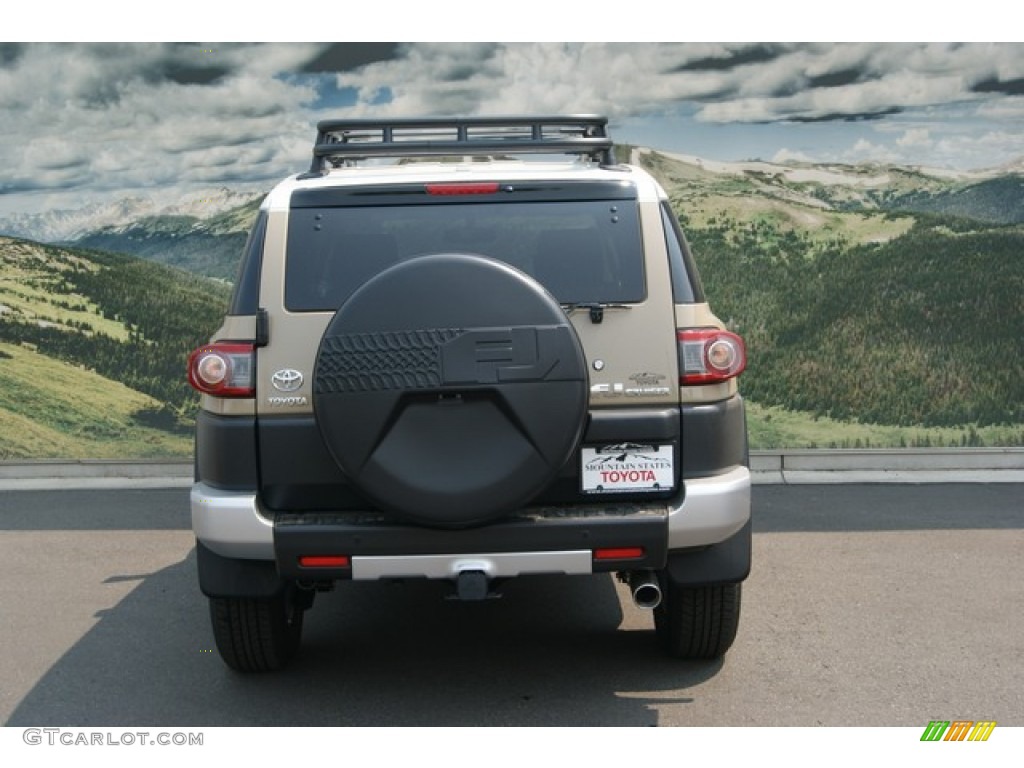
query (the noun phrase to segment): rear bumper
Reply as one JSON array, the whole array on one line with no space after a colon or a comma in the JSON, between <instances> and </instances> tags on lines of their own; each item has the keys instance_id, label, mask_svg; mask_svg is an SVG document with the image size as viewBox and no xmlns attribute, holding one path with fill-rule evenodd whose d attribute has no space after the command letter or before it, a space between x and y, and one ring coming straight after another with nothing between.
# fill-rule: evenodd
<instances>
[{"instance_id":1,"label":"rear bumper","mask_svg":"<svg viewBox=\"0 0 1024 768\"><path fill-rule=\"evenodd\" d=\"M713 545L729 539L750 520L751 500L751 475L747 466L737 466L728 472L710 477L686 479L684 498L669 504L668 527L668 549L672 550Z\"/></svg>"},{"instance_id":2,"label":"rear bumper","mask_svg":"<svg viewBox=\"0 0 1024 768\"><path fill-rule=\"evenodd\" d=\"M256 495L253 491L238 491L219 489L198 481L193 485L190 495L192 526L196 538L210 550L221 556L240 559L273 560L273 520L262 513L258 507Z\"/></svg>"},{"instance_id":3,"label":"rear bumper","mask_svg":"<svg viewBox=\"0 0 1024 768\"><path fill-rule=\"evenodd\" d=\"M482 562L480 569L496 577L541 572L583 573L592 571L664 567L669 551L711 546L730 539L750 521L750 472L741 465L721 475L685 480L683 494L666 504L608 506L585 508L527 510L518 517L481 528L452 531L388 524L375 515L313 513L302 515L277 515L261 511L255 492L220 490L199 482L191 490L192 527L198 540L213 553L228 558L276 561L280 575L292 578L376 578L417 575L435 579L463 569L465 562ZM643 546L644 558L627 562L602 561L595 567L591 553L597 547ZM303 569L298 564L298 555L349 555L351 566L343 569Z\"/></svg>"}]
</instances>

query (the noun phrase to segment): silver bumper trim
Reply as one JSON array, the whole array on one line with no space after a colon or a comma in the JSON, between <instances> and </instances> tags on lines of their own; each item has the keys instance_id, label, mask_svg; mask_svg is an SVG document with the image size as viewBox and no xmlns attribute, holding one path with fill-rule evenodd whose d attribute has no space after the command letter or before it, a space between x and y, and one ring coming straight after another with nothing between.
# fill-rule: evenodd
<instances>
[{"instance_id":1,"label":"silver bumper trim","mask_svg":"<svg viewBox=\"0 0 1024 768\"><path fill-rule=\"evenodd\" d=\"M722 475L685 481L685 497L679 506L670 505L668 549L677 549L714 544L725 540L740 530L750 518L751 503L750 499L751 477L749 468L740 466Z\"/></svg>"},{"instance_id":2,"label":"silver bumper trim","mask_svg":"<svg viewBox=\"0 0 1024 768\"><path fill-rule=\"evenodd\" d=\"M740 530L750 518L751 475L747 467L738 467L723 475L687 480L683 502L669 507L668 522L668 549L677 549L714 544L725 540ZM454 578L461 570L480 570L492 577L509 577L529 573L592 573L591 553L587 551L542 552L396 557L359 557L353 559L353 577L357 579L397 578L427 575L432 578ZM254 493L218 490L200 482L193 486L190 495L192 526L197 539L214 552L225 557L274 560L273 522L259 511ZM475 563L474 567L465 566L467 562Z\"/></svg>"},{"instance_id":3,"label":"silver bumper trim","mask_svg":"<svg viewBox=\"0 0 1024 768\"><path fill-rule=\"evenodd\" d=\"M274 560L273 522L261 514L257 506L255 493L249 492L235 492L216 489L200 482L193 485L190 496L192 527L197 539L214 552L225 557L268 560Z\"/></svg>"},{"instance_id":4,"label":"silver bumper trim","mask_svg":"<svg viewBox=\"0 0 1024 768\"><path fill-rule=\"evenodd\" d=\"M361 556L352 558L352 579L357 580L372 580L390 578L406 578L425 577L431 579L456 579L462 572L477 571L485 573L489 578L510 577L532 574L592 574L592 553L588 550L570 551L407 556Z\"/></svg>"}]
</instances>

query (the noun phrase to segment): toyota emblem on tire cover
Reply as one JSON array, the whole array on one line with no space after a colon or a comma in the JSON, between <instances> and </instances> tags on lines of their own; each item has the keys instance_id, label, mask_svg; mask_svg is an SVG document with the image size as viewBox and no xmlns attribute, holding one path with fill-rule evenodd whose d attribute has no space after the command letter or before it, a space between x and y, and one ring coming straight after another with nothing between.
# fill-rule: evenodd
<instances>
[{"instance_id":1,"label":"toyota emblem on tire cover","mask_svg":"<svg viewBox=\"0 0 1024 768\"><path fill-rule=\"evenodd\" d=\"M293 369L283 369L275 372L272 376L271 381L273 385L277 390L285 392L292 392L298 389L303 384L303 376L301 372Z\"/></svg>"}]
</instances>

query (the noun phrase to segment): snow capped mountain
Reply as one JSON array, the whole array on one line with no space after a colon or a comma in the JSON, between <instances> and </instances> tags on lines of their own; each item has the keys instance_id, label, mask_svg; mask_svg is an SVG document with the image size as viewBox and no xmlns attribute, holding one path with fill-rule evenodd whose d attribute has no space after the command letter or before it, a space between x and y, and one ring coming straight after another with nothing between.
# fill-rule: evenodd
<instances>
[{"instance_id":1,"label":"snow capped mountain","mask_svg":"<svg viewBox=\"0 0 1024 768\"><path fill-rule=\"evenodd\" d=\"M94 203L75 210L55 210L37 214L13 214L4 219L0 219L0 233L42 242L58 242L71 240L92 230L152 214L157 210L154 203L143 198L134 197L121 199L112 203Z\"/></svg>"},{"instance_id":2,"label":"snow capped mountain","mask_svg":"<svg viewBox=\"0 0 1024 768\"><path fill-rule=\"evenodd\" d=\"M664 156L713 174L742 176L752 174L774 175L793 183L816 183L827 186L845 186L865 188L883 187L891 183L895 172L910 172L942 181L955 182L966 182L982 180L996 176L1021 171L1024 167L1024 159L1014 164L996 169L980 171L963 171L922 166L892 166L876 164L847 165L835 163L819 163L796 161L771 162L758 160L740 161L716 161L685 154L662 152L645 148L636 148L640 155L654 151Z\"/></svg>"},{"instance_id":3,"label":"snow capped mountain","mask_svg":"<svg viewBox=\"0 0 1024 768\"><path fill-rule=\"evenodd\" d=\"M72 242L96 231L126 228L143 218L158 216L184 216L203 221L251 202L262 196L263 192L239 191L223 187L216 189L199 190L172 201L161 200L157 194L149 197L135 196L122 198L111 202L90 204L74 210L55 210L37 214L14 214L0 220L0 233L42 242Z\"/></svg>"},{"instance_id":4,"label":"snow capped mountain","mask_svg":"<svg viewBox=\"0 0 1024 768\"><path fill-rule=\"evenodd\" d=\"M778 157L771 161L756 160L727 162L633 146L629 161L656 170L658 155L673 164L673 174L686 178L689 185L710 189L719 183L738 182L753 188L755 193L814 208L859 205L867 209L889 208L946 212L970 216L982 206L989 211L1010 186L1013 193L1003 207L1019 205L1020 195L1015 186L1024 174L1024 157L999 168L967 172L916 166L865 164L816 163L796 158ZM183 196L171 191L156 190L78 208L0 216L0 234L42 242L70 244L117 250L188 267L192 259L181 256L178 241L192 240L191 250L211 248L210 238L223 238L224 260L247 230L255 214L255 208L266 189L221 187L193 191ZM1022 217L1011 210L992 213L995 221L1018 221ZM222 266L205 273L221 276L232 272L233 267Z\"/></svg>"},{"instance_id":5,"label":"snow capped mountain","mask_svg":"<svg viewBox=\"0 0 1024 768\"><path fill-rule=\"evenodd\" d=\"M998 172L1002 174L1024 174L1024 156L1016 160L999 167Z\"/></svg>"},{"instance_id":6,"label":"snow capped mountain","mask_svg":"<svg viewBox=\"0 0 1024 768\"><path fill-rule=\"evenodd\" d=\"M207 190L191 193L157 212L157 215L192 216L201 220L207 219L251 202L255 199L263 196L264 192L248 192L232 190L224 187L214 190Z\"/></svg>"}]
</instances>

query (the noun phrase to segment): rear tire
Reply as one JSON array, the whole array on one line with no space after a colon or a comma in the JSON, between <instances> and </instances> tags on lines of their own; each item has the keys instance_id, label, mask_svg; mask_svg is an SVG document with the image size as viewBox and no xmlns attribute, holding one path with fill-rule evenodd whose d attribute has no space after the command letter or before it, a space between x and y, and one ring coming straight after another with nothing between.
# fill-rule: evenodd
<instances>
[{"instance_id":1,"label":"rear tire","mask_svg":"<svg viewBox=\"0 0 1024 768\"><path fill-rule=\"evenodd\" d=\"M737 583L700 587L684 587L674 584L663 571L660 575L664 599L654 612L656 633L663 648L670 656L686 659L714 659L722 657L732 645L738 629L741 601L741 584Z\"/></svg>"},{"instance_id":2,"label":"rear tire","mask_svg":"<svg viewBox=\"0 0 1024 768\"><path fill-rule=\"evenodd\" d=\"M293 658L300 644L304 611L291 597L289 589L284 594L270 599L236 598L210 598L210 610L215 642L222 659L231 668L241 672L263 672L281 669Z\"/></svg>"}]
</instances>

